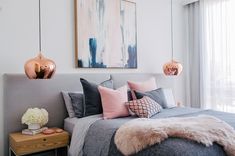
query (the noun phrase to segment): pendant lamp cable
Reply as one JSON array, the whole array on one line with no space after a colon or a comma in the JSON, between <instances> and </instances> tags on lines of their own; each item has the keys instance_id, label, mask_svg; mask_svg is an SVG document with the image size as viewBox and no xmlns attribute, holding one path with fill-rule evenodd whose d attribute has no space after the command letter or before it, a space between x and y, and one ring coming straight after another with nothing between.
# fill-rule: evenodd
<instances>
[{"instance_id":1,"label":"pendant lamp cable","mask_svg":"<svg viewBox=\"0 0 235 156\"><path fill-rule=\"evenodd\" d=\"M173 61L174 53L173 55L174 51L174 44L173 37L174 39L173 29L173 25L174 27L173 22L173 0L171 0L171 49L172 57L171 55Z\"/></svg>"},{"instance_id":2,"label":"pendant lamp cable","mask_svg":"<svg viewBox=\"0 0 235 156\"><path fill-rule=\"evenodd\" d=\"M41 0L39 0L39 53L41 54L42 47L41 34Z\"/></svg>"}]
</instances>

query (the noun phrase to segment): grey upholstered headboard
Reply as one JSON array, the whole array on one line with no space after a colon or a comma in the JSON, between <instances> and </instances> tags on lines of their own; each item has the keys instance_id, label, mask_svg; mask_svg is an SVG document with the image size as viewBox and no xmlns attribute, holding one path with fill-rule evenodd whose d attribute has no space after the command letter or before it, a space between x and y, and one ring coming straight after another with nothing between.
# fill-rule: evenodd
<instances>
[{"instance_id":1,"label":"grey upholstered headboard","mask_svg":"<svg viewBox=\"0 0 235 156\"><path fill-rule=\"evenodd\" d=\"M92 74L56 74L54 78L50 80L28 80L24 74L5 74L4 77L4 125L5 149L7 149L8 143L8 134L12 132L19 131L26 127L21 124L21 118L23 114L28 108L33 107L45 108L49 113L49 122L47 126L51 127L52 126L63 127L63 122L67 115L63 99L61 95L61 91L81 91L82 89L80 82L81 77L93 82L99 83L105 80L110 78L110 74L98 73ZM135 74L111 74L112 78L113 78L115 87L118 87L122 85L126 84L126 80L145 80L152 76L156 77L158 87L172 87L172 81L162 75L158 74Z\"/></svg>"}]
</instances>

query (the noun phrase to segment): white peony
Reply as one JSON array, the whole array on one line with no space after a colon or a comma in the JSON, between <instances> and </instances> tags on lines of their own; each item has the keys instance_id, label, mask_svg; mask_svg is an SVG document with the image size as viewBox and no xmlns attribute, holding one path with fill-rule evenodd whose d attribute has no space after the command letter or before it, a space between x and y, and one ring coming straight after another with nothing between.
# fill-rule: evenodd
<instances>
[{"instance_id":1,"label":"white peony","mask_svg":"<svg viewBox=\"0 0 235 156\"><path fill-rule=\"evenodd\" d=\"M48 112L44 109L34 108L30 108L23 114L25 115L23 115L21 120L22 124L24 124L28 125L37 123L41 125L42 126L48 123Z\"/></svg>"}]
</instances>

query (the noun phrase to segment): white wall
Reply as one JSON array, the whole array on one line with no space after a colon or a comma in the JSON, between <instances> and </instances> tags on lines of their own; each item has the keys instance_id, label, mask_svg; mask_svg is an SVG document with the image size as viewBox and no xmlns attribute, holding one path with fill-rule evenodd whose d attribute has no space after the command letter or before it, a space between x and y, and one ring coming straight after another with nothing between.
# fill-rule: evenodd
<instances>
[{"instance_id":1,"label":"white wall","mask_svg":"<svg viewBox=\"0 0 235 156\"><path fill-rule=\"evenodd\" d=\"M137 0L138 52L138 69L134 70L100 69L75 69L74 48L74 31L73 0L42 0L43 48L44 54L55 61L57 65L57 73L61 73L96 72L146 72L162 73L162 66L165 62L170 60L170 52L171 48L170 41L170 0ZM38 0L0 0L0 87L2 84L2 77L3 73L23 73L25 61L37 55L38 49ZM174 7L175 58L183 63L183 56L186 51L185 45L184 20L184 10L180 1L175 0ZM177 101L185 102L185 87L184 82L185 78L184 73L180 76L173 79L176 82L174 88ZM3 122L2 115L4 111L3 109L2 94L3 90L1 86L0 94L0 134L3 134ZM0 141L0 151L3 151L2 147L3 141ZM3 140L2 135L0 135L0 140Z\"/></svg>"}]
</instances>

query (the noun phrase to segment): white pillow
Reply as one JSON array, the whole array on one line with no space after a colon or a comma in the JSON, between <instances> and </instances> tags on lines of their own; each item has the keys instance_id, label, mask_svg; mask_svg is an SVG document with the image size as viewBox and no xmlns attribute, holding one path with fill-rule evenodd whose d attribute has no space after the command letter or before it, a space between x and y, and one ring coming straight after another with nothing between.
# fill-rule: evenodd
<instances>
[{"instance_id":1,"label":"white pillow","mask_svg":"<svg viewBox=\"0 0 235 156\"><path fill-rule=\"evenodd\" d=\"M165 98L166 107L169 108L177 107L173 93L172 89L168 88L162 88L163 93Z\"/></svg>"}]
</instances>

